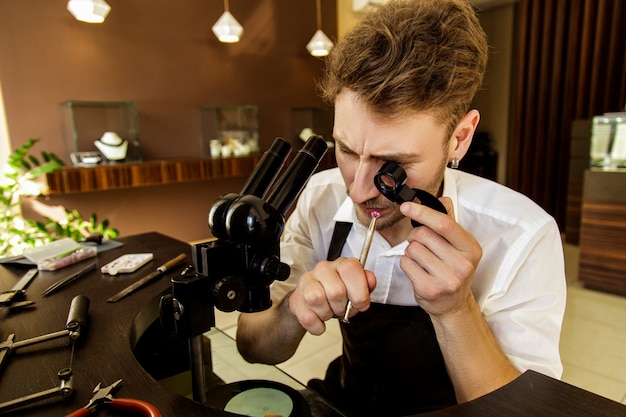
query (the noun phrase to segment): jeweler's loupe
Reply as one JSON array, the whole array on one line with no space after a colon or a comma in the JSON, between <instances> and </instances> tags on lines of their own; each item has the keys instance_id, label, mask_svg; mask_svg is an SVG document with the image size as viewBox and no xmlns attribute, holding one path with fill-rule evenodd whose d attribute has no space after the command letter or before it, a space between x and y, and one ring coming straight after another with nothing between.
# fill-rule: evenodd
<instances>
[{"instance_id":1,"label":"jeweler's loupe","mask_svg":"<svg viewBox=\"0 0 626 417\"><path fill-rule=\"evenodd\" d=\"M433 195L423 190L411 188L405 185L407 178L406 172L399 164L392 162L388 162L383 165L374 178L374 182L378 190L387 198L391 201L397 204L401 204L405 202L417 202L445 214L448 213L442 203ZM411 220L414 227L420 226L418 222Z\"/></svg>"}]
</instances>

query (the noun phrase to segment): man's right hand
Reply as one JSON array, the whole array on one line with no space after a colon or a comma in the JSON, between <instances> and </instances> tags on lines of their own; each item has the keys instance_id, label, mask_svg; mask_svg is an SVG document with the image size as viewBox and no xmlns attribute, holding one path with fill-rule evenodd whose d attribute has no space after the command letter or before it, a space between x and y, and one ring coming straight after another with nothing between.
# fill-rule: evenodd
<instances>
[{"instance_id":1,"label":"man's right hand","mask_svg":"<svg viewBox=\"0 0 626 417\"><path fill-rule=\"evenodd\" d=\"M321 261L310 271L302 275L295 290L289 296L288 307L291 314L296 317L301 326L310 333L316 335L322 334L326 330L325 321L335 317L344 317L349 299L352 303L354 314L368 309L370 304L370 294L376 286L376 278L373 272L364 270L358 260L354 258L339 258L334 261Z\"/></svg>"}]
</instances>

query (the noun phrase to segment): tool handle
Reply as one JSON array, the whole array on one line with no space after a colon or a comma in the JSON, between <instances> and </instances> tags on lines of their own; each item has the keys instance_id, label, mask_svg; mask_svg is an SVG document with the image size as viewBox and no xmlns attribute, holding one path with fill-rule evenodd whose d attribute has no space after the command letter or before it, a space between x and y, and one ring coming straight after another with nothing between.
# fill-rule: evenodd
<instances>
[{"instance_id":1,"label":"tool handle","mask_svg":"<svg viewBox=\"0 0 626 417\"><path fill-rule=\"evenodd\" d=\"M160 417L162 416L159 410L153 405L149 403L139 400L135 399L123 398L118 398L113 400L111 405L115 408L126 411L133 412L148 417Z\"/></svg>"},{"instance_id":2,"label":"tool handle","mask_svg":"<svg viewBox=\"0 0 626 417\"><path fill-rule=\"evenodd\" d=\"M0 409L2 412L6 411L20 407L53 397L59 395L60 389L57 387L28 395L0 404Z\"/></svg>"},{"instance_id":3,"label":"tool handle","mask_svg":"<svg viewBox=\"0 0 626 417\"><path fill-rule=\"evenodd\" d=\"M78 295L73 298L71 303L66 324L66 328L71 327L76 324L82 327L86 325L88 320L88 311L90 302L89 298L84 295Z\"/></svg>"},{"instance_id":4,"label":"tool handle","mask_svg":"<svg viewBox=\"0 0 626 417\"><path fill-rule=\"evenodd\" d=\"M176 257L168 261L164 264L158 267L157 270L161 272L164 272L170 269L175 266L179 263L186 259L186 254L182 253Z\"/></svg>"},{"instance_id":5,"label":"tool handle","mask_svg":"<svg viewBox=\"0 0 626 417\"><path fill-rule=\"evenodd\" d=\"M87 408L81 408L65 416L68 417L82 417L87 416L93 411Z\"/></svg>"}]
</instances>

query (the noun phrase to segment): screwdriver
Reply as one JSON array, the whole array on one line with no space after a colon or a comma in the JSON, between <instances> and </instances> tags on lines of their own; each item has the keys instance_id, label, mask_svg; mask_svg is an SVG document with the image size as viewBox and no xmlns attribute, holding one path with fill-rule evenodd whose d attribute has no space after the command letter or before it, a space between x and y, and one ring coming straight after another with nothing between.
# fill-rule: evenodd
<instances>
[{"instance_id":1,"label":"screwdriver","mask_svg":"<svg viewBox=\"0 0 626 417\"><path fill-rule=\"evenodd\" d=\"M359 261L364 268L374 236L375 230L376 221L380 214L378 211L371 212L372 218L369 225L364 243L359 257ZM340 320L345 323L350 323L348 318L350 311L353 307L351 301L348 301L344 317Z\"/></svg>"}]
</instances>

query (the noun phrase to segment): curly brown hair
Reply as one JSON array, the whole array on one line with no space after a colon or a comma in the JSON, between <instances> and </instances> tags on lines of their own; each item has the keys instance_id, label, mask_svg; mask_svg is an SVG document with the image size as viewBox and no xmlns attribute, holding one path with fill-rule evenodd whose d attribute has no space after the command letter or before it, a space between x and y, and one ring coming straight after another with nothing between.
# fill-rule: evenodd
<instances>
[{"instance_id":1,"label":"curly brown hair","mask_svg":"<svg viewBox=\"0 0 626 417\"><path fill-rule=\"evenodd\" d=\"M466 0L393 0L368 15L335 46L327 58L325 74L319 85L321 97L332 106L338 94L345 88L356 92L366 105L380 116L390 118L408 111L426 111L433 115L451 134L457 124L470 107L472 99L481 85L487 62L488 50L487 39L472 6Z\"/></svg>"}]
</instances>

